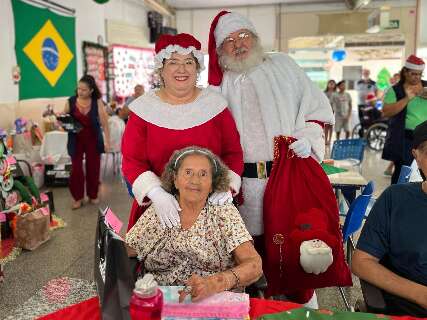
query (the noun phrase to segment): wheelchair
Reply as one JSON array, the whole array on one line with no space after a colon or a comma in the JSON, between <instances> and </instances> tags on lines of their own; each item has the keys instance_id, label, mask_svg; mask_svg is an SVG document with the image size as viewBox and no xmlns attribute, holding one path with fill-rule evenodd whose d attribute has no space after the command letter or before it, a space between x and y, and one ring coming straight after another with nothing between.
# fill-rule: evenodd
<instances>
[{"instance_id":1,"label":"wheelchair","mask_svg":"<svg viewBox=\"0 0 427 320\"><path fill-rule=\"evenodd\" d=\"M384 147L387 132L388 128L388 119L383 117L382 113L379 109L374 106L369 105L361 108L361 122L354 127L352 133L352 138L364 138L367 142L367 146L371 149L375 151L382 151Z\"/></svg>"}]
</instances>

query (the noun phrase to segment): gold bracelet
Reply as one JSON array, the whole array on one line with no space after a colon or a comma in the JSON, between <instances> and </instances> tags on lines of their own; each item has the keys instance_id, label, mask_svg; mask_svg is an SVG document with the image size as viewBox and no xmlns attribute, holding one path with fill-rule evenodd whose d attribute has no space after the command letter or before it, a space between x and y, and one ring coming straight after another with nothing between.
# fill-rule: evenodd
<instances>
[{"instance_id":1,"label":"gold bracelet","mask_svg":"<svg viewBox=\"0 0 427 320\"><path fill-rule=\"evenodd\" d=\"M232 289L237 288L241 287L240 286L240 279L237 274L233 269L232 267L231 269L228 270L233 274L234 278L235 276L236 281L235 285L232 288Z\"/></svg>"}]
</instances>

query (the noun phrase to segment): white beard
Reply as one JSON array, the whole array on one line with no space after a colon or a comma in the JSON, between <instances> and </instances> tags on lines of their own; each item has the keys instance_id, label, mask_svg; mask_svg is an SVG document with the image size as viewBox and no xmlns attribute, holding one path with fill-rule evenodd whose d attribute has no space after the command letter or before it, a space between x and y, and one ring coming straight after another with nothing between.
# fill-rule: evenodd
<instances>
[{"instance_id":1,"label":"white beard","mask_svg":"<svg viewBox=\"0 0 427 320\"><path fill-rule=\"evenodd\" d=\"M264 53L261 45L257 42L252 48L247 57L241 60L234 57L230 56L223 52L219 55L219 63L223 70L229 70L238 73L243 73L256 66L262 63L264 57Z\"/></svg>"}]
</instances>

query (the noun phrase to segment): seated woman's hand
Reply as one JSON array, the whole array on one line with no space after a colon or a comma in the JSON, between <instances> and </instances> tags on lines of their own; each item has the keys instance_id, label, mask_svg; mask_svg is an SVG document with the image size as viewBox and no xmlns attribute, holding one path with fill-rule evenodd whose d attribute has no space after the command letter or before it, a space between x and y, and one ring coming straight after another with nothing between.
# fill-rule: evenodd
<instances>
[{"instance_id":1,"label":"seated woman's hand","mask_svg":"<svg viewBox=\"0 0 427 320\"><path fill-rule=\"evenodd\" d=\"M186 284L186 288L180 292L179 301L181 303L184 301L186 296L190 294L193 302L196 302L208 297L216 293L214 284L211 278L203 277L193 274L187 282ZM188 291L186 290L188 287Z\"/></svg>"}]
</instances>

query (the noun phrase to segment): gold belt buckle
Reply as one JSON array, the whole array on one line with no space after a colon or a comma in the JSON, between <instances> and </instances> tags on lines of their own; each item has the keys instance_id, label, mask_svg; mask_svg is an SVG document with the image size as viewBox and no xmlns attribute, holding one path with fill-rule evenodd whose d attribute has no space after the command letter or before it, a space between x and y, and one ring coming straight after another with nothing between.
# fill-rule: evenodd
<instances>
[{"instance_id":1,"label":"gold belt buckle","mask_svg":"<svg viewBox=\"0 0 427 320\"><path fill-rule=\"evenodd\" d=\"M258 179L267 179L267 170L266 161L260 161L256 163L257 169L257 175Z\"/></svg>"}]
</instances>

